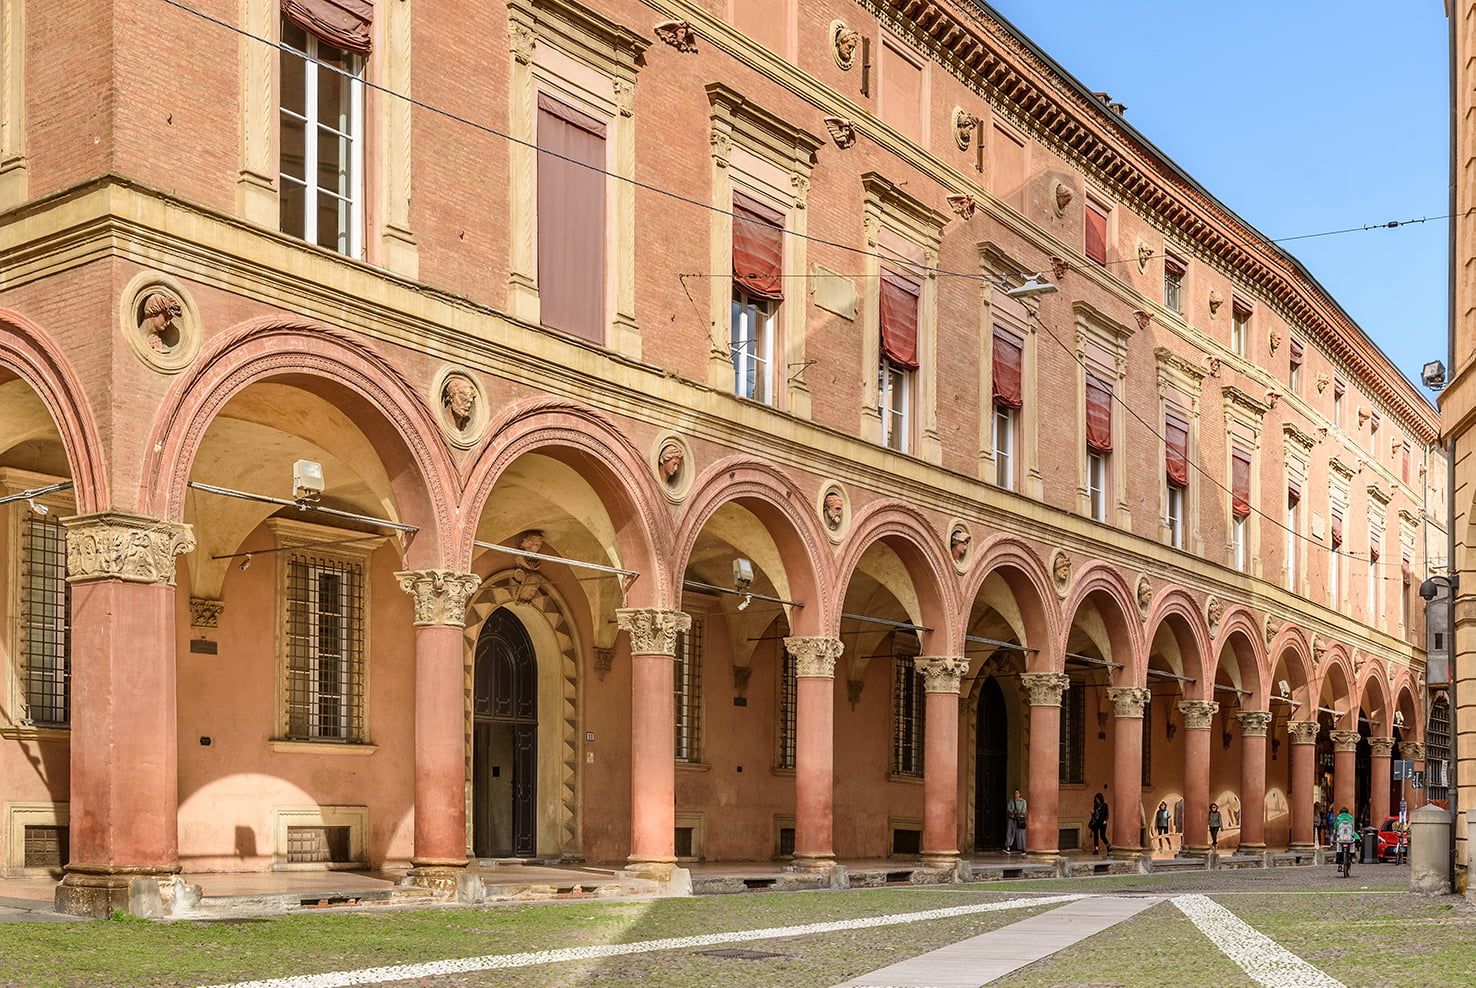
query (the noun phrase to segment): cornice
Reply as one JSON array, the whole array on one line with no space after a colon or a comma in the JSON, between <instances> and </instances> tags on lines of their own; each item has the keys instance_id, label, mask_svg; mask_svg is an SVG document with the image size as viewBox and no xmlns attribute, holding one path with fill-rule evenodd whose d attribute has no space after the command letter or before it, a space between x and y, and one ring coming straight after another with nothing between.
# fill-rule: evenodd
<instances>
[{"instance_id":1,"label":"cornice","mask_svg":"<svg viewBox=\"0 0 1476 988\"><path fill-rule=\"evenodd\" d=\"M1207 374L1205 369L1168 348L1164 347L1157 347L1154 353L1161 370L1169 370L1185 377L1193 384L1198 385Z\"/></svg>"},{"instance_id":2,"label":"cornice","mask_svg":"<svg viewBox=\"0 0 1476 988\"><path fill-rule=\"evenodd\" d=\"M1315 443L1314 438L1291 422L1284 422L1282 428L1285 441L1299 447L1306 453L1310 453Z\"/></svg>"},{"instance_id":3,"label":"cornice","mask_svg":"<svg viewBox=\"0 0 1476 988\"><path fill-rule=\"evenodd\" d=\"M1225 385L1221 390L1223 399L1228 406L1233 406L1244 410L1254 415L1259 419L1263 419L1270 409L1269 405L1254 398L1238 387L1231 385Z\"/></svg>"}]
</instances>

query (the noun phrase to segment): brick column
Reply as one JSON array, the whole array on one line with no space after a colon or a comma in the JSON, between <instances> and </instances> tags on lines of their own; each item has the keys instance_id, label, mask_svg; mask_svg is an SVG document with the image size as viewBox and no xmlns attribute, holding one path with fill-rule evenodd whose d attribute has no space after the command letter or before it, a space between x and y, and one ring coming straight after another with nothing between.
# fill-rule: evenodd
<instances>
[{"instance_id":1,"label":"brick column","mask_svg":"<svg viewBox=\"0 0 1476 988\"><path fill-rule=\"evenodd\" d=\"M1330 736L1334 745L1334 798L1335 808L1340 812L1343 807L1347 807L1357 821L1359 814L1359 808L1356 804L1356 750L1360 736L1357 731L1331 731Z\"/></svg>"},{"instance_id":2,"label":"brick column","mask_svg":"<svg viewBox=\"0 0 1476 988\"><path fill-rule=\"evenodd\" d=\"M70 758L70 859L55 895L55 909L68 914L107 917L113 909L129 910L129 882L139 877L167 881L178 872L176 683L175 556L196 546L190 526L134 515L104 512L66 518L68 583L72 584Z\"/></svg>"},{"instance_id":3,"label":"brick column","mask_svg":"<svg viewBox=\"0 0 1476 988\"><path fill-rule=\"evenodd\" d=\"M916 670L924 677L926 695L924 759L924 822L922 838L922 862L926 867L951 868L958 863L958 754L959 694L961 677L968 669L968 659L961 657L918 657L915 661Z\"/></svg>"},{"instance_id":4,"label":"brick column","mask_svg":"<svg viewBox=\"0 0 1476 988\"><path fill-rule=\"evenodd\" d=\"M455 888L456 876L466 866L465 765L464 621L466 604L481 581L476 575L442 570L396 572L401 589L413 595L416 627L414 833L411 879L416 885L447 889Z\"/></svg>"},{"instance_id":5,"label":"brick column","mask_svg":"<svg viewBox=\"0 0 1476 988\"><path fill-rule=\"evenodd\" d=\"M663 881L669 878L676 861L674 840L675 760L674 659L677 633L690 630L691 617L679 611L656 609L616 609L617 627L629 633L632 669L631 785L632 829L629 872Z\"/></svg>"},{"instance_id":6,"label":"brick column","mask_svg":"<svg viewBox=\"0 0 1476 988\"><path fill-rule=\"evenodd\" d=\"M1144 710L1151 699L1151 691L1143 687L1114 687L1107 690L1107 695L1114 707L1114 734L1112 798L1108 800L1111 826L1111 846L1113 852L1144 853L1141 846L1142 742L1142 722Z\"/></svg>"},{"instance_id":7,"label":"brick column","mask_svg":"<svg viewBox=\"0 0 1476 988\"><path fill-rule=\"evenodd\" d=\"M1290 791L1288 795L1291 813L1291 822L1289 842L1291 849L1310 852L1313 848L1313 784L1315 769L1315 747L1319 730L1318 721L1288 721L1288 732L1290 743Z\"/></svg>"},{"instance_id":8,"label":"brick column","mask_svg":"<svg viewBox=\"0 0 1476 988\"><path fill-rule=\"evenodd\" d=\"M1209 801L1210 735L1214 715L1219 711L1219 702L1207 700L1189 700L1179 702L1178 708L1184 718L1185 739L1184 748L1184 819L1183 850L1197 856L1207 855L1210 850L1207 818Z\"/></svg>"},{"instance_id":9,"label":"brick column","mask_svg":"<svg viewBox=\"0 0 1476 988\"><path fill-rule=\"evenodd\" d=\"M1395 741L1394 737L1369 737L1371 752L1371 816L1370 825L1381 828L1385 818L1391 815L1397 816L1397 808L1391 809L1391 793L1392 779L1391 760Z\"/></svg>"},{"instance_id":10,"label":"brick column","mask_svg":"<svg viewBox=\"0 0 1476 988\"><path fill-rule=\"evenodd\" d=\"M794 866L807 871L828 871L834 864L833 838L834 688L835 665L844 650L841 639L822 637L789 637L784 639L785 648L795 661L796 681L795 793L796 810Z\"/></svg>"},{"instance_id":11,"label":"brick column","mask_svg":"<svg viewBox=\"0 0 1476 988\"><path fill-rule=\"evenodd\" d=\"M1236 715L1241 725L1241 812L1240 849L1253 854L1265 851L1265 807L1267 734L1273 715L1268 711L1241 711Z\"/></svg>"},{"instance_id":12,"label":"brick column","mask_svg":"<svg viewBox=\"0 0 1476 988\"><path fill-rule=\"evenodd\" d=\"M1021 686L1030 707L1029 769L1027 784L1027 850L1033 855L1049 858L1058 857L1059 749L1061 696L1070 683L1069 676L1059 673L1025 673L1020 676Z\"/></svg>"}]
</instances>

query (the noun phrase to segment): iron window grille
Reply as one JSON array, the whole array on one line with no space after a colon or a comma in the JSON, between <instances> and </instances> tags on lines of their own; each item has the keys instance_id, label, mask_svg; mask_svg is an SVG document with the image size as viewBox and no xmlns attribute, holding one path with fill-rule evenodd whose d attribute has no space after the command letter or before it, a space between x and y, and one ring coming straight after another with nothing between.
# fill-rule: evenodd
<instances>
[{"instance_id":1,"label":"iron window grille","mask_svg":"<svg viewBox=\"0 0 1476 988\"><path fill-rule=\"evenodd\" d=\"M1450 708L1447 698L1442 694L1436 698L1430 708L1425 741L1425 760L1427 771L1427 799L1432 800L1443 800L1449 798L1449 789L1444 767L1450 756Z\"/></svg>"},{"instance_id":2,"label":"iron window grille","mask_svg":"<svg viewBox=\"0 0 1476 988\"><path fill-rule=\"evenodd\" d=\"M1085 738L1085 688L1083 684L1073 681L1063 695L1060 720L1059 759L1059 779L1060 783L1077 784L1083 782L1083 773Z\"/></svg>"},{"instance_id":3,"label":"iron window grille","mask_svg":"<svg viewBox=\"0 0 1476 988\"><path fill-rule=\"evenodd\" d=\"M699 762L701 758L701 728L702 618L693 616L690 631L678 632L674 660L675 760L686 762Z\"/></svg>"},{"instance_id":4,"label":"iron window grille","mask_svg":"<svg viewBox=\"0 0 1476 988\"><path fill-rule=\"evenodd\" d=\"M287 614L286 635L287 669L287 737L291 740L358 742L363 740L364 706L364 584L362 567L356 563L294 553L287 562Z\"/></svg>"},{"instance_id":5,"label":"iron window grille","mask_svg":"<svg viewBox=\"0 0 1476 988\"><path fill-rule=\"evenodd\" d=\"M781 648L781 673L779 686L778 749L777 767L783 769L794 769L796 765L797 668L795 658L787 648Z\"/></svg>"},{"instance_id":6,"label":"iron window grille","mask_svg":"<svg viewBox=\"0 0 1476 988\"><path fill-rule=\"evenodd\" d=\"M20 644L22 675L24 686L24 720L35 726L64 727L69 726L71 593L66 578L66 532L59 522L27 517L22 532L23 546L20 579Z\"/></svg>"},{"instance_id":7,"label":"iron window grille","mask_svg":"<svg viewBox=\"0 0 1476 988\"><path fill-rule=\"evenodd\" d=\"M900 776L921 777L924 773L924 693L922 676L916 669L912 655L902 655L894 658L892 774Z\"/></svg>"},{"instance_id":8,"label":"iron window grille","mask_svg":"<svg viewBox=\"0 0 1476 988\"><path fill-rule=\"evenodd\" d=\"M1152 744L1152 705L1151 701L1144 704L1142 721L1141 764L1141 786L1146 787L1151 786Z\"/></svg>"}]
</instances>

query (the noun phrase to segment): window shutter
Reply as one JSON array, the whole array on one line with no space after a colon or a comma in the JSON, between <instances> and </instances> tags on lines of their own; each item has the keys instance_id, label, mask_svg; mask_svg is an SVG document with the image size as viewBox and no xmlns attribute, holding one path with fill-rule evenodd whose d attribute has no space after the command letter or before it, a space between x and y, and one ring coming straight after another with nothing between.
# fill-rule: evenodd
<instances>
[{"instance_id":1,"label":"window shutter","mask_svg":"<svg viewBox=\"0 0 1476 988\"><path fill-rule=\"evenodd\" d=\"M996 406L1014 409L1021 408L1023 404L1022 385L1022 366L1023 348L1022 341L996 326L993 337L993 401Z\"/></svg>"},{"instance_id":2,"label":"window shutter","mask_svg":"<svg viewBox=\"0 0 1476 988\"><path fill-rule=\"evenodd\" d=\"M1251 512L1250 499L1250 486L1251 464L1249 454L1236 449L1232 455L1232 510L1235 518L1246 518Z\"/></svg>"},{"instance_id":3,"label":"window shutter","mask_svg":"<svg viewBox=\"0 0 1476 988\"><path fill-rule=\"evenodd\" d=\"M368 0L280 0L281 14L286 20L319 39L346 51L366 56L372 52L373 3Z\"/></svg>"},{"instance_id":4,"label":"window shutter","mask_svg":"<svg viewBox=\"0 0 1476 988\"><path fill-rule=\"evenodd\" d=\"M1166 416L1165 423L1167 483L1174 488L1185 488L1189 485L1187 460L1189 435L1187 423L1175 416Z\"/></svg>"},{"instance_id":5,"label":"window shutter","mask_svg":"<svg viewBox=\"0 0 1476 988\"><path fill-rule=\"evenodd\" d=\"M884 357L893 365L906 370L917 369L917 332L920 286L890 271L883 271L879 289L881 344Z\"/></svg>"},{"instance_id":6,"label":"window shutter","mask_svg":"<svg viewBox=\"0 0 1476 988\"><path fill-rule=\"evenodd\" d=\"M1106 454L1112 452L1111 428L1112 418L1112 387L1089 373L1086 380L1086 440L1088 449L1095 453Z\"/></svg>"},{"instance_id":7,"label":"window shutter","mask_svg":"<svg viewBox=\"0 0 1476 988\"><path fill-rule=\"evenodd\" d=\"M598 342L604 340L605 272L605 175L600 171L606 164L605 124L541 93L538 99L538 145L541 152L538 157L538 280L542 325Z\"/></svg>"},{"instance_id":8,"label":"window shutter","mask_svg":"<svg viewBox=\"0 0 1476 988\"><path fill-rule=\"evenodd\" d=\"M1107 214L1088 201L1085 208L1085 253L1088 258L1105 266L1107 259L1106 243L1107 229Z\"/></svg>"},{"instance_id":9,"label":"window shutter","mask_svg":"<svg viewBox=\"0 0 1476 988\"><path fill-rule=\"evenodd\" d=\"M782 265L783 261L783 216L776 212L742 195L734 194L733 202L732 256L734 287L748 297L756 300L783 301Z\"/></svg>"}]
</instances>

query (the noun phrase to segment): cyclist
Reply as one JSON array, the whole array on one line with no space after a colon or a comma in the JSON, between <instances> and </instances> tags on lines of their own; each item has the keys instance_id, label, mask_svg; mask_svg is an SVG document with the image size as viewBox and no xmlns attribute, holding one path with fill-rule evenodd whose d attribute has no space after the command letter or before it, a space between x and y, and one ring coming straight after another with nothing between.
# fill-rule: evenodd
<instances>
[{"instance_id":1,"label":"cyclist","mask_svg":"<svg viewBox=\"0 0 1476 988\"><path fill-rule=\"evenodd\" d=\"M1347 807L1343 806L1335 819L1333 828L1334 838L1341 860L1341 876L1346 877L1350 876L1354 847L1358 841L1357 827L1354 819Z\"/></svg>"}]
</instances>

